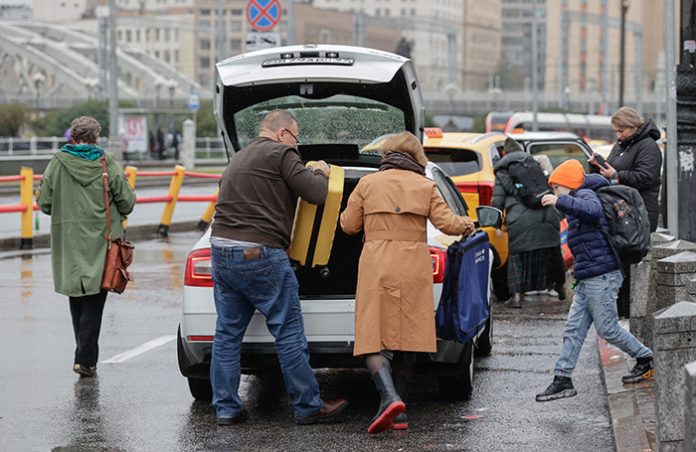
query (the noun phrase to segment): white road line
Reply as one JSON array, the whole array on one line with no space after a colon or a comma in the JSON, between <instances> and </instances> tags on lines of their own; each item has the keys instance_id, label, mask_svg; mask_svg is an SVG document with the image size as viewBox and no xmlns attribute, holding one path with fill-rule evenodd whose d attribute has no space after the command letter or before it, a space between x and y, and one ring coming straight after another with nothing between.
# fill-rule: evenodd
<instances>
[{"instance_id":1,"label":"white road line","mask_svg":"<svg viewBox=\"0 0 696 452\"><path fill-rule=\"evenodd\" d=\"M102 364L111 363L121 363L134 357L164 345L176 339L176 335L165 335L143 344L133 349L116 355L109 359L101 361Z\"/></svg>"}]
</instances>

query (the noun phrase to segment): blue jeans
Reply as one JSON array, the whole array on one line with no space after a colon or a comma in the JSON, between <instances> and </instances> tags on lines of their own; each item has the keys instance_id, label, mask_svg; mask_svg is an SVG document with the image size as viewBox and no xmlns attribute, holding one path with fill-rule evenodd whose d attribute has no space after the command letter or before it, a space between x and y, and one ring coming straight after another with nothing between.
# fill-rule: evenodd
<instances>
[{"instance_id":1,"label":"blue jeans","mask_svg":"<svg viewBox=\"0 0 696 452\"><path fill-rule=\"evenodd\" d=\"M211 246L212 271L217 319L210 374L213 392L212 404L218 416L235 416L242 411L242 402L239 396L241 343L247 327L256 309L265 316L268 329L275 339L275 343L286 388L294 405L294 417L302 418L316 414L323 405L319 392L319 387L309 363L309 357L298 292L298 284L285 250L265 247L259 247L260 255L246 259L242 248Z\"/></svg>"},{"instance_id":2,"label":"blue jeans","mask_svg":"<svg viewBox=\"0 0 696 452\"><path fill-rule=\"evenodd\" d=\"M619 270L582 280L574 290L574 296L565 327L563 343L559 358L556 364L554 374L558 376L570 377L576 365L580 352L588 331L593 322L599 336L611 344L622 350L633 358L652 357L652 351L644 345L629 332L618 324L616 305L616 299L623 279Z\"/></svg>"}]
</instances>

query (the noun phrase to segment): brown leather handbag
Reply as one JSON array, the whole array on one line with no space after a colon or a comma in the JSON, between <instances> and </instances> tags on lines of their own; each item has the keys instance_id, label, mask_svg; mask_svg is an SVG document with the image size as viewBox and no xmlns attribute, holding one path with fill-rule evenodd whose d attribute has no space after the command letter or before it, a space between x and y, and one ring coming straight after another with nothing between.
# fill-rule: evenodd
<instances>
[{"instance_id":1,"label":"brown leather handbag","mask_svg":"<svg viewBox=\"0 0 696 452\"><path fill-rule=\"evenodd\" d=\"M128 266L132 264L134 253L134 245L130 242L120 238L115 240L111 240L111 220L109 194L108 179L108 174L105 160L102 156L101 160L104 191L104 198L106 209L106 215L107 229L105 237L108 243L101 286L102 289L111 292L122 293L125 289L128 282L133 280L132 275L127 270Z\"/></svg>"}]
</instances>

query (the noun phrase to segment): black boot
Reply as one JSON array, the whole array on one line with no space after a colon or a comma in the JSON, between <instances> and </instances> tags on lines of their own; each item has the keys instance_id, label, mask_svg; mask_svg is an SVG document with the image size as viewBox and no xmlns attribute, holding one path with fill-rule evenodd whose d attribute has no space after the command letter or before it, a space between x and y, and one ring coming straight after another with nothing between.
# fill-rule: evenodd
<instances>
[{"instance_id":1,"label":"black boot","mask_svg":"<svg viewBox=\"0 0 696 452\"><path fill-rule=\"evenodd\" d=\"M653 360L652 356L647 358L637 358L635 365L628 375L622 376L622 382L626 384L634 383L638 383L642 381L647 380L653 377L654 373L653 366Z\"/></svg>"},{"instance_id":2,"label":"black boot","mask_svg":"<svg viewBox=\"0 0 696 452\"><path fill-rule=\"evenodd\" d=\"M394 419L405 410L405 405L397 393L394 384L391 373L391 369L388 363L387 363L372 375L373 380L380 396L380 403L378 411L376 415L372 420L368 429L368 433L372 434L382 432L390 428Z\"/></svg>"},{"instance_id":3,"label":"black boot","mask_svg":"<svg viewBox=\"0 0 696 452\"><path fill-rule=\"evenodd\" d=\"M405 403L407 402L410 382L410 376L403 372L397 372L393 372L394 384L397 392L402 401ZM393 430L407 430L409 427L409 420L405 409L403 412L394 418L392 425ZM410 374L410 368L408 372Z\"/></svg>"},{"instance_id":4,"label":"black boot","mask_svg":"<svg viewBox=\"0 0 696 452\"><path fill-rule=\"evenodd\" d=\"M555 376L553 381L545 391L536 395L536 402L542 402L554 400L562 398L571 397L577 395L577 393L570 377Z\"/></svg>"}]
</instances>

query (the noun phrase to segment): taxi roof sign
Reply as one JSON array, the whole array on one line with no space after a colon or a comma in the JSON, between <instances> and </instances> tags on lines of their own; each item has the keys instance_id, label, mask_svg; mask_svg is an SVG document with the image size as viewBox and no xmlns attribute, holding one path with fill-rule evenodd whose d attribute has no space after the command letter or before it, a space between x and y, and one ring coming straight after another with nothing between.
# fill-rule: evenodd
<instances>
[{"instance_id":1,"label":"taxi roof sign","mask_svg":"<svg viewBox=\"0 0 696 452\"><path fill-rule=\"evenodd\" d=\"M435 127L426 127L425 129L424 127L424 132L427 138L442 138L443 136L443 132L441 128Z\"/></svg>"}]
</instances>

